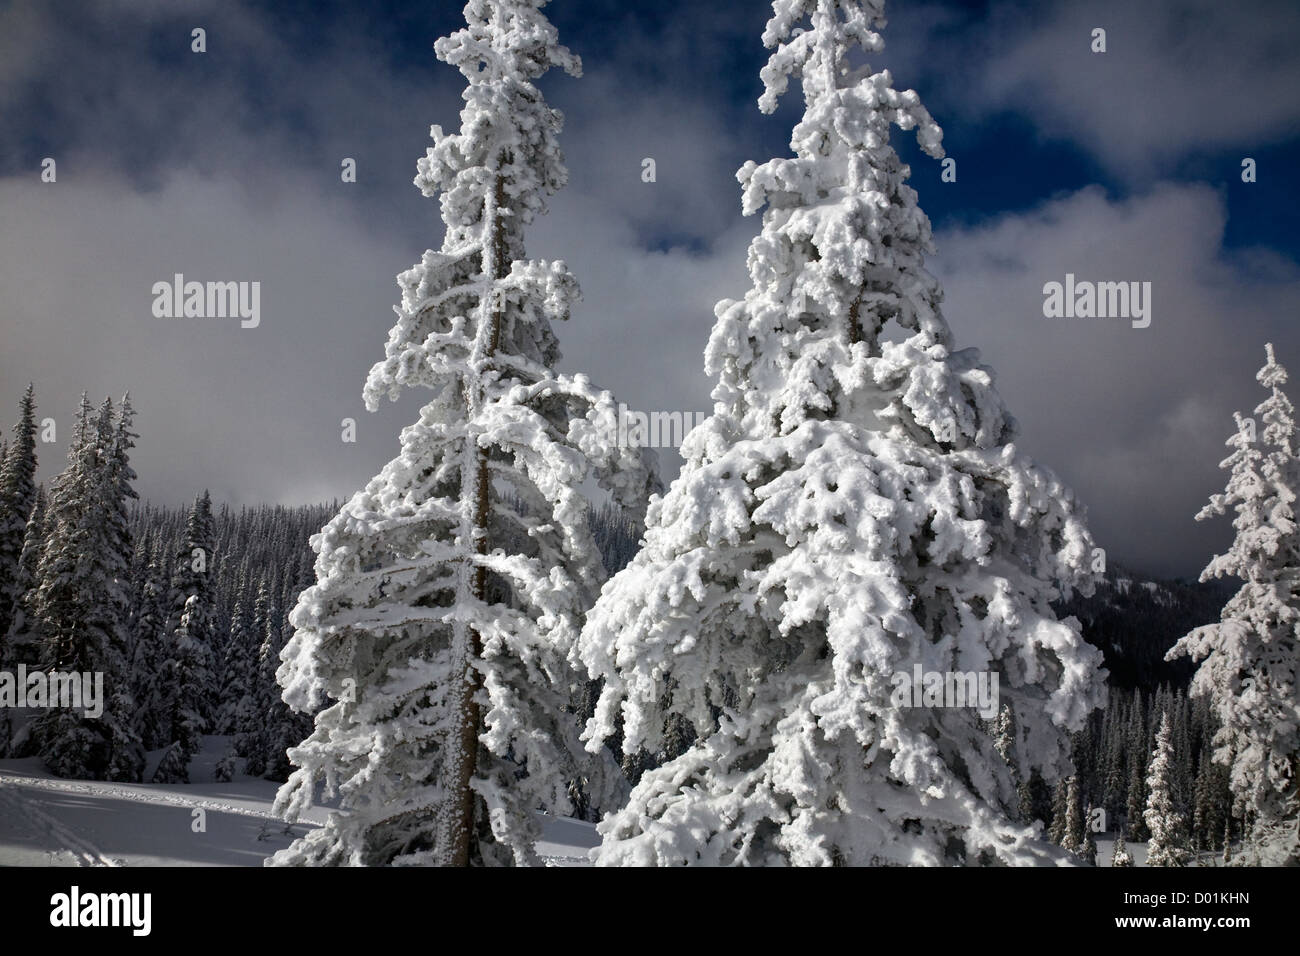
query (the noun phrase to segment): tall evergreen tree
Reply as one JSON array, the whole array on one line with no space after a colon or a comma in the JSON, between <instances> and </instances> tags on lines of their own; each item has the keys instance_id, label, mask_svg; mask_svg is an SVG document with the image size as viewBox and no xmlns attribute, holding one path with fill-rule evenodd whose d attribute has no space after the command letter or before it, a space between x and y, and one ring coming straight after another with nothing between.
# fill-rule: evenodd
<instances>
[{"instance_id":1,"label":"tall evergreen tree","mask_svg":"<svg viewBox=\"0 0 1300 956\"><path fill-rule=\"evenodd\" d=\"M1174 764L1173 789L1176 805L1183 814L1190 818L1194 801L1195 766L1192 760L1193 756L1189 723L1189 710L1186 696L1180 688L1174 694L1171 715L1172 742L1176 759Z\"/></svg>"},{"instance_id":2,"label":"tall evergreen tree","mask_svg":"<svg viewBox=\"0 0 1300 956\"><path fill-rule=\"evenodd\" d=\"M170 590L168 563L161 545L152 553L144 572L145 580L142 585L140 605L134 625L134 648L132 668L133 689L138 702L134 725L145 747L150 750L165 746L171 742L167 699L169 695L164 669L169 657L170 639L166 632L167 613L166 600Z\"/></svg>"},{"instance_id":3,"label":"tall evergreen tree","mask_svg":"<svg viewBox=\"0 0 1300 956\"><path fill-rule=\"evenodd\" d=\"M1103 764L1101 784L1101 805L1109 816L1118 819L1123 816L1127 791L1127 782L1125 774L1125 752L1122 746L1123 738L1123 728L1121 722L1117 719L1108 737L1109 743L1107 754Z\"/></svg>"},{"instance_id":4,"label":"tall evergreen tree","mask_svg":"<svg viewBox=\"0 0 1300 956\"><path fill-rule=\"evenodd\" d=\"M1088 842L1087 832L1082 803L1079 777L1075 775L1070 777L1067 783L1066 810L1066 826L1060 846L1080 856L1085 854ZM1093 851L1095 856L1095 845Z\"/></svg>"},{"instance_id":5,"label":"tall evergreen tree","mask_svg":"<svg viewBox=\"0 0 1300 956\"><path fill-rule=\"evenodd\" d=\"M460 69L468 83L460 133L432 129L434 144L420 163L416 182L427 197L442 193L444 244L399 278L403 296L383 360L371 372L365 392L368 408L408 387L429 388L434 396L402 436L402 452L315 538L317 583L300 596L280 676L285 700L298 711L320 710L312 737L290 753L298 768L276 803L292 820L311 803L319 780L341 798L328 823L274 858L279 864L535 863L536 808L571 814L570 781L600 772L582 747L570 705L581 676L570 656L579 626L604 577L580 486L594 476L627 507L636 508L650 485L638 451L616 446L618 409L610 395L554 370L559 354L551 323L565 319L579 290L564 264L525 259L524 231L568 178L556 140L562 121L533 83L553 65L577 76L580 66L541 11L546 0L472 0L464 7L467 26L436 43L438 58Z\"/></svg>"},{"instance_id":6,"label":"tall evergreen tree","mask_svg":"<svg viewBox=\"0 0 1300 956\"><path fill-rule=\"evenodd\" d=\"M19 664L35 665L38 661L39 622L33 613L34 589L38 583L39 566L45 542L46 514L48 501L43 484L37 488L35 502L25 528L23 544L15 580L15 592L18 596L12 607L11 620L7 631L0 640L0 666L13 667Z\"/></svg>"},{"instance_id":7,"label":"tall evergreen tree","mask_svg":"<svg viewBox=\"0 0 1300 956\"><path fill-rule=\"evenodd\" d=\"M137 476L130 463L130 452L135 447L134 412L128 395L123 396L115 418L109 400L102 405L99 432L103 456L96 495L103 551L101 557L107 586L101 625L108 633L111 646L113 671L106 676L107 715L111 737L110 779L134 781L142 777L145 762L144 749L134 725L136 706L131 673L133 638L131 630L132 596L130 572L135 550L130 524L129 502L138 498L133 484Z\"/></svg>"},{"instance_id":8,"label":"tall evergreen tree","mask_svg":"<svg viewBox=\"0 0 1300 956\"><path fill-rule=\"evenodd\" d=\"M260 646L252 629L254 596L247 580L248 564L246 559L236 590L235 604L228 623L229 636L225 644L225 652L221 670L221 689L213 729L216 734L236 734L239 706L246 690L257 678L257 651Z\"/></svg>"},{"instance_id":9,"label":"tall evergreen tree","mask_svg":"<svg viewBox=\"0 0 1300 956\"><path fill-rule=\"evenodd\" d=\"M1226 442L1233 452L1219 466L1231 473L1224 493L1214 495L1197 517L1198 521L1234 512L1235 540L1224 554L1215 556L1202 574L1202 580L1230 575L1242 579L1242 587L1223 609L1220 622L1194 629L1169 652L1170 659L1184 655L1200 663L1191 688L1211 700L1220 725L1214 739L1215 759L1231 769L1231 787L1239 805L1256 817L1263 856L1270 862L1300 864L1300 533L1295 504L1300 488L1300 468L1293 406L1281 389L1288 377L1269 343L1266 363L1256 378L1271 394L1254 410L1264 424L1259 433L1237 413L1238 430Z\"/></svg>"},{"instance_id":10,"label":"tall evergreen tree","mask_svg":"<svg viewBox=\"0 0 1300 956\"><path fill-rule=\"evenodd\" d=\"M0 668L14 672L19 665L38 665L37 649L39 645L38 621L33 612L40 557L44 543L46 498L43 485L38 487L35 502L25 528L23 545L15 581L15 593L19 595L12 608L12 619L7 633L0 633ZM26 756L15 740L15 728L8 709L0 708L0 756Z\"/></svg>"},{"instance_id":11,"label":"tall evergreen tree","mask_svg":"<svg viewBox=\"0 0 1300 956\"><path fill-rule=\"evenodd\" d=\"M32 596L32 614L40 621L40 664L45 670L101 675L106 697L102 714L93 718L78 709L54 708L39 715L32 730L45 766L60 776L138 780L144 757L131 723L132 700L126 651L128 639L124 622L130 540L122 522L126 497L133 497L128 454L131 445L129 405L115 418L111 401L106 399L94 417L83 395L66 471L55 479L46 522L46 540L37 572L39 581Z\"/></svg>"},{"instance_id":12,"label":"tall evergreen tree","mask_svg":"<svg viewBox=\"0 0 1300 956\"><path fill-rule=\"evenodd\" d=\"M213 637L216 599L214 583L215 559L215 536L210 494L206 490L197 497L186 518L185 528L173 552L162 644L157 660L158 674L148 707L156 724L157 742L169 748L154 777L158 782L188 781L188 763L201 745L201 737L208 730L217 693L218 661L214 660Z\"/></svg>"},{"instance_id":13,"label":"tall evergreen tree","mask_svg":"<svg viewBox=\"0 0 1300 956\"><path fill-rule=\"evenodd\" d=\"M162 675L165 688L165 718L169 733L170 743L153 777L153 783L189 783L189 764L200 748L207 723L204 711L208 704L207 690L211 680L211 658L209 645L195 635L207 634L208 622L206 607L198 594L191 594L187 600L177 627L171 636L170 656L164 665Z\"/></svg>"},{"instance_id":14,"label":"tall evergreen tree","mask_svg":"<svg viewBox=\"0 0 1300 956\"><path fill-rule=\"evenodd\" d=\"M268 650L265 639L270 620L270 585L264 571L259 581L249 627L249 640L255 642L259 634L262 639L253 655L251 677L240 700L236 716L236 727L233 745L236 755L245 758L245 772L255 777L266 773L267 759L270 745L265 724L265 716L278 689L275 683L276 663L267 657Z\"/></svg>"},{"instance_id":15,"label":"tall evergreen tree","mask_svg":"<svg viewBox=\"0 0 1300 956\"><path fill-rule=\"evenodd\" d=\"M601 864L977 863L991 853L1006 862L1072 861L1005 816L1015 796L1012 775L973 710L899 705L896 674L977 670L998 672L1001 698L1013 706L1023 741L1013 763L1023 775L1040 766L1052 780L1071 772L1067 738L1104 699L1099 653L1082 641L1077 620L1057 621L1049 602L1091 584L1091 541L1071 492L1016 453L1014 424L974 350L958 350L940 308L941 288L924 266L931 230L890 141L890 128L916 129L922 150L939 158L941 133L913 91L897 92L887 71L874 73L860 59L881 50L882 0L776 0L763 42L772 49L759 108L771 113L792 77L801 80L806 109L790 140L795 156L740 169L746 214L768 207L748 258L753 286L743 301L720 302L705 367L716 378L714 414L686 437L683 471L666 496L652 504L643 551L606 587L583 632L583 660L606 683L587 737L595 745L623 730L625 751L658 748L668 712L684 714L699 735L686 754L642 776L627 808L602 823Z\"/></svg>"},{"instance_id":16,"label":"tall evergreen tree","mask_svg":"<svg viewBox=\"0 0 1300 956\"><path fill-rule=\"evenodd\" d=\"M1097 866L1098 848L1093 831L1086 825L1087 819L1087 810L1084 814L1085 824L1081 847L1076 853L1082 862L1090 866Z\"/></svg>"},{"instance_id":17,"label":"tall evergreen tree","mask_svg":"<svg viewBox=\"0 0 1300 956\"><path fill-rule=\"evenodd\" d=\"M1048 836L1055 845L1064 846L1069 830L1069 812L1070 808L1068 780L1063 778L1056 783L1052 802L1050 826L1048 830Z\"/></svg>"},{"instance_id":18,"label":"tall evergreen tree","mask_svg":"<svg viewBox=\"0 0 1300 956\"><path fill-rule=\"evenodd\" d=\"M1193 820L1194 830L1201 844L1212 849L1218 848L1225 821L1229 816L1231 801L1226 768L1214 761L1211 750L1205 747L1201 754L1195 782L1193 809Z\"/></svg>"},{"instance_id":19,"label":"tall evergreen tree","mask_svg":"<svg viewBox=\"0 0 1300 956\"><path fill-rule=\"evenodd\" d=\"M38 583L32 592L33 615L40 623L41 643L38 649L38 664L46 670L92 671L108 659L105 645L89 643L95 636L82 627L90 612L78 575L79 554L91 552L87 519L84 514L93 484L95 457L91 405L83 392L68 452L68 467L52 481L51 500L47 510L47 534L38 568ZM35 737L42 756L55 773L68 776L101 776L107 765L107 745L90 723L69 710L50 710L34 721Z\"/></svg>"},{"instance_id":20,"label":"tall evergreen tree","mask_svg":"<svg viewBox=\"0 0 1300 956\"><path fill-rule=\"evenodd\" d=\"M1185 866L1190 857L1187 841L1185 818L1176 808L1171 790L1174 767L1174 755L1170 722L1165 712L1158 730L1147 779L1148 798L1143 818L1151 835L1147 848L1147 866Z\"/></svg>"},{"instance_id":21,"label":"tall evergreen tree","mask_svg":"<svg viewBox=\"0 0 1300 956\"><path fill-rule=\"evenodd\" d=\"M0 639L9 631L14 604L22 598L18 577L27 523L36 501L35 475L37 466L35 406L33 386L29 383L21 401L19 419L13 428L13 442L7 445L0 461Z\"/></svg>"},{"instance_id":22,"label":"tall evergreen tree","mask_svg":"<svg viewBox=\"0 0 1300 956\"><path fill-rule=\"evenodd\" d=\"M1022 779L1017 787L1017 805L1016 820L1021 823L1032 824L1038 818L1035 788L1035 783L1040 782L1037 774L1033 773L1028 777Z\"/></svg>"},{"instance_id":23,"label":"tall evergreen tree","mask_svg":"<svg viewBox=\"0 0 1300 956\"><path fill-rule=\"evenodd\" d=\"M166 628L168 634L175 634L184 615L190 613L189 638L205 645L204 658L210 660L212 652L212 632L209 626L214 615L215 591L213 584L216 556L210 493L205 490L195 501L188 515L182 546L177 550L174 560L169 598L169 615ZM209 665L203 676L203 700L200 713L206 723L209 716L211 699L216 696L212 688L216 678ZM190 601L192 597L197 599L191 612Z\"/></svg>"},{"instance_id":24,"label":"tall evergreen tree","mask_svg":"<svg viewBox=\"0 0 1300 956\"><path fill-rule=\"evenodd\" d=\"M1127 741L1129 772L1125 808L1126 836L1133 841L1145 841L1149 835L1143 816L1147 800L1146 772L1147 768L1146 756L1150 751L1146 729L1145 710L1141 691L1134 695L1133 707L1129 715Z\"/></svg>"}]
</instances>

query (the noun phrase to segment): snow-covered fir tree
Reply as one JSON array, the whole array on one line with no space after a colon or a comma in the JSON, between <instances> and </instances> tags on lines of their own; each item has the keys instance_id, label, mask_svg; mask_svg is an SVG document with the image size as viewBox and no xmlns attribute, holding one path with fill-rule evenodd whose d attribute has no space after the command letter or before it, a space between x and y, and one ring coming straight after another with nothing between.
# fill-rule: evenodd
<instances>
[{"instance_id":1,"label":"snow-covered fir tree","mask_svg":"<svg viewBox=\"0 0 1300 956\"><path fill-rule=\"evenodd\" d=\"M185 638L199 645L185 657L187 667L192 668L187 677L193 684L191 690L200 696L185 706L193 706L201 722L200 734L207 731L216 697L218 677L214 622L216 602L213 583L216 557L214 521L210 494L206 490L197 497L189 513L181 546L176 550L170 582L166 631L174 654L182 643L177 636L183 616L190 616Z\"/></svg>"},{"instance_id":2,"label":"snow-covered fir tree","mask_svg":"<svg viewBox=\"0 0 1300 956\"><path fill-rule=\"evenodd\" d=\"M11 619L0 650L0 665L12 667L20 663L34 666L37 662L38 621L33 615L31 603L34 596L32 590L36 586L40 560L45 540L46 511L48 502L44 486L37 486L35 501L24 531L24 538L13 588L17 596L11 608Z\"/></svg>"},{"instance_id":3,"label":"snow-covered fir tree","mask_svg":"<svg viewBox=\"0 0 1300 956\"><path fill-rule=\"evenodd\" d=\"M35 478L37 463L34 388L29 383L21 401L19 419L13 428L13 441L7 445L0 463L0 640L8 631L12 621L13 606L21 599L23 593L18 581L19 569L25 538L26 526L36 500Z\"/></svg>"},{"instance_id":4,"label":"snow-covered fir tree","mask_svg":"<svg viewBox=\"0 0 1300 956\"><path fill-rule=\"evenodd\" d=\"M599 762L585 753L570 705L583 679L572 654L580 624L604 577L580 486L594 477L635 515L651 483L636 449L616 447L618 407L610 395L554 370L559 354L551 324L566 317L579 289L564 264L525 259L524 231L568 178L556 139L563 118L548 106L534 82L554 65L576 76L581 68L541 11L546 0L473 0L465 6L466 27L437 42L437 57L461 70L468 82L459 133L432 128L434 144L418 165L416 183L427 197L441 194L444 244L399 278L402 297L383 361L373 368L364 393L369 408L411 386L433 393L416 424L402 431L402 452L314 538L316 583L302 594L290 620L297 630L286 647L279 676L287 703L301 711L323 705L310 738L289 753L297 768L276 803L293 820L313 801L318 782L340 799L327 824L272 858L275 864L499 864L536 862L537 808L564 816L574 811L570 783L579 778L598 805L610 806Z\"/></svg>"},{"instance_id":5,"label":"snow-covered fir tree","mask_svg":"<svg viewBox=\"0 0 1300 956\"><path fill-rule=\"evenodd\" d=\"M1068 780L1063 778L1057 782L1053 796L1051 817L1048 835L1053 844L1063 846L1066 840L1069 829L1069 813L1070 809Z\"/></svg>"},{"instance_id":6,"label":"snow-covered fir tree","mask_svg":"<svg viewBox=\"0 0 1300 956\"><path fill-rule=\"evenodd\" d=\"M38 620L34 615L32 607L44 537L46 502L44 486L37 486L35 502L24 530L24 541L15 578L14 591L18 596L11 608L11 619L7 633L0 633L0 668L15 673L19 665L36 666L39 661L37 650L39 645ZM0 708L0 756L26 756L15 744L14 737L16 730L8 708Z\"/></svg>"},{"instance_id":7,"label":"snow-covered fir tree","mask_svg":"<svg viewBox=\"0 0 1300 956\"><path fill-rule=\"evenodd\" d=\"M1093 831L1089 828L1085 826L1083 842L1076 854L1084 863L1090 866L1097 866L1097 859L1098 849Z\"/></svg>"},{"instance_id":8,"label":"snow-covered fir tree","mask_svg":"<svg viewBox=\"0 0 1300 956\"><path fill-rule=\"evenodd\" d=\"M139 588L141 596L134 623L134 648L132 668L133 687L137 703L134 725L146 748L151 750L170 744L170 730L167 719L167 678L163 672L168 656L166 597L170 590L169 564L164 547L160 542L151 552L149 560L143 570L144 580Z\"/></svg>"},{"instance_id":9,"label":"snow-covered fir tree","mask_svg":"<svg viewBox=\"0 0 1300 956\"><path fill-rule=\"evenodd\" d=\"M1261 857L1271 863L1300 864L1300 588L1300 535L1295 506L1300 480L1294 408L1281 388L1288 379L1270 344L1266 346L1267 361L1256 379L1270 394L1254 411L1264 425L1256 434L1255 424L1236 413L1237 430L1226 442L1233 452L1219 466L1231 473L1224 493L1214 495L1197 517L1198 521L1234 513L1235 538L1228 551L1211 559L1201 578L1236 576L1243 585L1223 609L1220 621L1192 631L1170 651L1170 658L1183 655L1201 663L1193 679L1192 692L1210 698L1221 725L1214 739L1215 760L1231 769L1230 785L1239 807L1255 817Z\"/></svg>"},{"instance_id":10,"label":"snow-covered fir tree","mask_svg":"<svg viewBox=\"0 0 1300 956\"><path fill-rule=\"evenodd\" d=\"M1071 776L1067 783L1066 808L1066 821L1060 845L1064 848L1078 855L1083 855L1086 849L1087 835L1078 776Z\"/></svg>"},{"instance_id":11,"label":"snow-covered fir tree","mask_svg":"<svg viewBox=\"0 0 1300 956\"><path fill-rule=\"evenodd\" d=\"M188 516L184 534L174 554L168 601L169 613L164 629L160 666L150 704L151 715L157 722L156 732L167 749L152 779L155 783L189 782L189 763L200 748L203 734L208 730L216 695L217 675L213 646L215 596L211 585L215 557L214 532L210 495L206 490L196 498Z\"/></svg>"},{"instance_id":12,"label":"snow-covered fir tree","mask_svg":"<svg viewBox=\"0 0 1300 956\"><path fill-rule=\"evenodd\" d=\"M1133 859L1127 848L1122 831L1116 834L1111 860L1111 867L1133 867L1134 863Z\"/></svg>"},{"instance_id":13,"label":"snow-covered fir tree","mask_svg":"<svg viewBox=\"0 0 1300 956\"><path fill-rule=\"evenodd\" d=\"M221 671L220 691L213 727L214 732L231 737L231 742L213 772L218 780L230 780L239 768L238 753L235 742L240 720L240 709L244 698L258 679L256 651L256 642L252 633L253 599L249 578L249 559L246 555L234 591L234 605L226 621L228 636L224 643L225 651Z\"/></svg>"},{"instance_id":14,"label":"snow-covered fir tree","mask_svg":"<svg viewBox=\"0 0 1300 956\"><path fill-rule=\"evenodd\" d=\"M1037 816L1036 810L1035 783L1041 782L1036 773L1031 773L1028 777L1022 778L1017 786L1017 801L1015 818L1019 822L1028 824L1035 820Z\"/></svg>"},{"instance_id":15,"label":"snow-covered fir tree","mask_svg":"<svg viewBox=\"0 0 1300 956\"><path fill-rule=\"evenodd\" d=\"M261 642L256 644L257 650L253 652L251 678L245 687L237 708L235 719L235 736L232 743L235 755L245 758L245 773L259 777L266 772L267 739L265 717L276 689L274 677L278 664L274 659L268 660L265 654L269 653L265 639L268 625L270 602L270 585L264 572L259 581L250 621L248 639L253 643L261 635Z\"/></svg>"},{"instance_id":16,"label":"snow-covered fir tree","mask_svg":"<svg viewBox=\"0 0 1300 956\"><path fill-rule=\"evenodd\" d=\"M240 702L248 687L256 678L256 655L258 644L252 631L253 604L254 598L248 578L249 563L247 557L235 587L234 606L226 621L228 636L224 643L225 650L220 671L220 691L218 695L218 709L214 715L213 732L224 735L234 735Z\"/></svg>"},{"instance_id":17,"label":"snow-covered fir tree","mask_svg":"<svg viewBox=\"0 0 1300 956\"><path fill-rule=\"evenodd\" d=\"M107 753L110 763L104 775L134 779L142 762L141 748L162 749L173 743L170 720L176 701L177 675L187 668L169 667L175 642L167 630L171 575L178 554L188 552L194 510L160 509L136 503L129 454L134 442L130 402L125 398L115 417L110 402L96 414L85 403L74 428L68 468L48 494L38 485L19 561L11 625L0 644L0 668L44 667L50 647L70 624L75 634L85 621L94 628L87 641L72 641L67 650L99 660L107 647L109 660L122 662L123 678L104 672L109 716L98 721L89 737L74 729L72 751L87 743L98 758ZM208 628L216 645L224 647L231 625L240 568L292 567L297 581L304 561L311 556L306 540L338 505L245 509L236 515L225 507L212 520L217 552L230 558L218 563ZM10 710L0 711L0 744L10 757L39 755L36 731L51 727L50 714L28 713L9 726ZM268 680L263 714L270 705L273 682ZM210 690L199 699L211 708Z\"/></svg>"},{"instance_id":18,"label":"snow-covered fir tree","mask_svg":"<svg viewBox=\"0 0 1300 956\"><path fill-rule=\"evenodd\" d=\"M1226 768L1214 761L1211 748L1207 746L1202 748L1196 777L1193 804L1193 830L1198 846L1218 849L1225 822L1230 812L1231 802L1228 784L1228 774Z\"/></svg>"},{"instance_id":19,"label":"snow-covered fir tree","mask_svg":"<svg viewBox=\"0 0 1300 956\"><path fill-rule=\"evenodd\" d=\"M1144 813L1147 802L1147 757L1151 749L1146 728L1144 704L1140 691L1135 697L1130 717L1127 739L1129 775L1125 807L1125 820L1128 838L1137 841L1145 841L1149 835L1144 819Z\"/></svg>"},{"instance_id":20,"label":"snow-covered fir tree","mask_svg":"<svg viewBox=\"0 0 1300 956\"><path fill-rule=\"evenodd\" d=\"M134 475L127 461L131 441L129 405L125 401L119 417L107 398L94 416L84 394L68 456L69 466L54 482L46 517L45 541L37 572L37 583L27 600L39 622L39 663L45 671L102 674L105 697L103 713L94 718L75 708L56 708L43 712L32 725L33 740L45 765L58 776L137 780L143 767L143 751L132 727L133 700L131 695L125 610L128 604L126 572L132 548L124 517Z\"/></svg>"},{"instance_id":21,"label":"snow-covered fir tree","mask_svg":"<svg viewBox=\"0 0 1300 956\"><path fill-rule=\"evenodd\" d=\"M1101 797L1100 804L1107 814L1117 819L1121 818L1124 808L1124 803L1127 793L1127 782L1124 770L1124 755L1119 745L1120 739L1113 739L1109 742L1108 751L1101 767L1100 792Z\"/></svg>"},{"instance_id":22,"label":"snow-covered fir tree","mask_svg":"<svg viewBox=\"0 0 1300 956\"><path fill-rule=\"evenodd\" d=\"M890 141L890 125L916 131L923 151L941 157L941 132L912 91L895 91L890 75L859 64L880 49L881 0L778 0L763 38L771 49L760 108L771 113L793 77L802 81L806 109L791 138L794 157L741 168L745 213L768 207L748 259L753 286L743 301L722 301L706 355L706 370L716 378L714 414L686 438L683 471L666 496L652 503L645 547L606 588L583 633L583 660L606 683L587 737L594 746L622 729L625 749L659 746L670 714L684 714L699 735L685 754L642 777L627 808L604 821L598 862L606 864L903 864L1077 862L1008 818L1016 804L1012 774L974 710L898 706L894 674L993 670L1019 724L1014 765L1024 778L1037 766L1053 781L1071 772L1067 737L1104 698L1099 653L1082 641L1076 620L1057 621L1048 603L1091 584L1092 543L1070 490L1022 457L1012 443L1017 429L974 350L958 350L940 309L941 287L924 266L931 230Z\"/></svg>"},{"instance_id":23,"label":"snow-covered fir tree","mask_svg":"<svg viewBox=\"0 0 1300 956\"><path fill-rule=\"evenodd\" d=\"M170 639L170 655L161 672L164 689L164 714L170 742L152 780L157 783L189 782L189 762L199 750L207 723L204 711L207 705L207 689L210 681L211 657L207 642L198 636L207 633L207 615L205 606L198 594L191 594L187 600L177 626Z\"/></svg>"},{"instance_id":24,"label":"snow-covered fir tree","mask_svg":"<svg viewBox=\"0 0 1300 956\"><path fill-rule=\"evenodd\" d=\"M1191 854L1187 845L1186 821L1175 805L1171 787L1174 766L1172 736L1168 714L1164 713L1161 719L1147 777L1148 798L1143 818L1150 835L1147 845L1147 866L1186 866Z\"/></svg>"},{"instance_id":25,"label":"snow-covered fir tree","mask_svg":"<svg viewBox=\"0 0 1300 956\"><path fill-rule=\"evenodd\" d=\"M144 772L145 756L143 745L134 723L137 706L130 671L133 656L132 607L130 571L135 548L130 523L129 503L138 497L133 485L137 476L130 464L130 453L138 436L133 432L134 413L129 394L123 396L116 418L112 418L112 404L106 400L101 411L100 436L103 455L96 494L101 524L99 531L103 542L102 560L107 586L104 596L105 613L102 624L110 636L114 671L105 675L106 713L111 735L111 753L108 777L115 780L139 780Z\"/></svg>"}]
</instances>

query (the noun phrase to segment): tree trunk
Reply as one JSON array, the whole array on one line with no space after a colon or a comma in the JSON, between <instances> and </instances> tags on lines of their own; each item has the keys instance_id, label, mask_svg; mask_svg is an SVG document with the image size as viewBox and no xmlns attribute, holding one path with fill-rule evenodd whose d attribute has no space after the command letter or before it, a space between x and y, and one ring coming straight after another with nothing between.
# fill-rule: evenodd
<instances>
[{"instance_id":1,"label":"tree trunk","mask_svg":"<svg viewBox=\"0 0 1300 956\"><path fill-rule=\"evenodd\" d=\"M470 627L468 637L458 707L461 717L458 739L461 757L457 767L447 861L449 866L469 866L471 858L471 847L475 829L474 811L476 800L470 783L476 773L481 715L476 696L481 686L481 676L475 664L482 654L482 638L477 629ZM477 555L486 555L489 551L488 526L491 503L491 488L488 449L476 449L476 469L473 493L474 518L472 531ZM493 280L499 281L508 275L507 248L504 221L498 214L492 224L491 262L485 264ZM490 325L483 369L487 368L499 346L503 319L503 300L497 299L489 314ZM472 596L481 603L487 600L487 570L480 562L473 571ZM496 179L493 210L498 210L505 204L505 178L499 174ZM474 382L471 388L481 388L480 382Z\"/></svg>"}]
</instances>

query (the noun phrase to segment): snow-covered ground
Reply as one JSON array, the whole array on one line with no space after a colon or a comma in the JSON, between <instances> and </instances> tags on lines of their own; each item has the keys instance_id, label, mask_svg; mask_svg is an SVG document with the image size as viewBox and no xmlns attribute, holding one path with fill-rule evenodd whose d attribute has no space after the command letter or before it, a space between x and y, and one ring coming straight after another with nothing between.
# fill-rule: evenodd
<instances>
[{"instance_id":1,"label":"snow-covered ground","mask_svg":"<svg viewBox=\"0 0 1300 956\"><path fill-rule=\"evenodd\" d=\"M0 761L0 866L260 866L265 858L323 820L327 811L318 807L306 816L309 822L288 827L271 812L277 783L241 775L226 784L213 780L213 767L228 745L228 737L205 737L203 751L193 759L190 784L160 785L67 780L50 777L36 758ZM543 818L544 839L537 849L550 865L585 865L587 850L599 842L594 825L580 821ZM151 755L146 780L161 757L161 752ZM196 832L201 817L204 830Z\"/></svg>"},{"instance_id":2,"label":"snow-covered ground","mask_svg":"<svg viewBox=\"0 0 1300 956\"><path fill-rule=\"evenodd\" d=\"M1110 867L1114 848L1115 838L1113 834L1098 834L1095 838L1097 849L1097 866L1102 867ZM1126 848L1136 867L1146 867L1147 845L1143 843L1138 843L1126 841Z\"/></svg>"},{"instance_id":3,"label":"snow-covered ground","mask_svg":"<svg viewBox=\"0 0 1300 956\"><path fill-rule=\"evenodd\" d=\"M209 736L191 765L191 784L160 785L67 780L49 776L36 758L0 761L0 866L260 866L265 858L324 820L327 809L317 807L307 815L308 822L287 826L272 811L277 783L242 775L227 783L215 782L212 771L229 744L227 737ZM593 823L543 817L543 839L537 849L550 866L583 866L589 849L600 842ZM1098 866L1109 866L1113 849L1113 834L1097 835ZM1146 866L1146 844L1127 843L1136 866ZM196 832L196 810L204 810L204 832ZM152 754L145 777L151 775L162 753Z\"/></svg>"}]
</instances>

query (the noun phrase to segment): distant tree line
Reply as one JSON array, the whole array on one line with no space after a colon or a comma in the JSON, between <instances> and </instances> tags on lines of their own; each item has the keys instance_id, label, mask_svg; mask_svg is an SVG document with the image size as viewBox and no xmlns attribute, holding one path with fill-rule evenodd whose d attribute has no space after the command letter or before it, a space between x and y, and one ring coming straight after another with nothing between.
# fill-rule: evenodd
<instances>
[{"instance_id":1,"label":"distant tree line","mask_svg":"<svg viewBox=\"0 0 1300 956\"><path fill-rule=\"evenodd\" d=\"M129 457L135 438L130 398L93 407L83 395L63 471L47 488L37 484L37 425L34 388L26 388L10 441L0 443L0 670L102 672L107 700L98 719L75 710L53 708L22 722L0 707L0 757L40 756L50 771L64 777L139 781L145 778L148 752L163 751L148 773L153 782L185 782L204 733L230 736L230 748L217 766L217 778L229 779L237 771L284 782L291 771L286 751L311 734L312 716L292 712L283 702L275 677L281 651L295 631L288 618L302 590L314 580L311 538L338 509L339 503L297 506L214 507L206 490L188 508L157 506L137 500ZM640 529L608 505L593 510L592 521L603 561L615 570L628 562L636 550Z\"/></svg>"}]
</instances>

